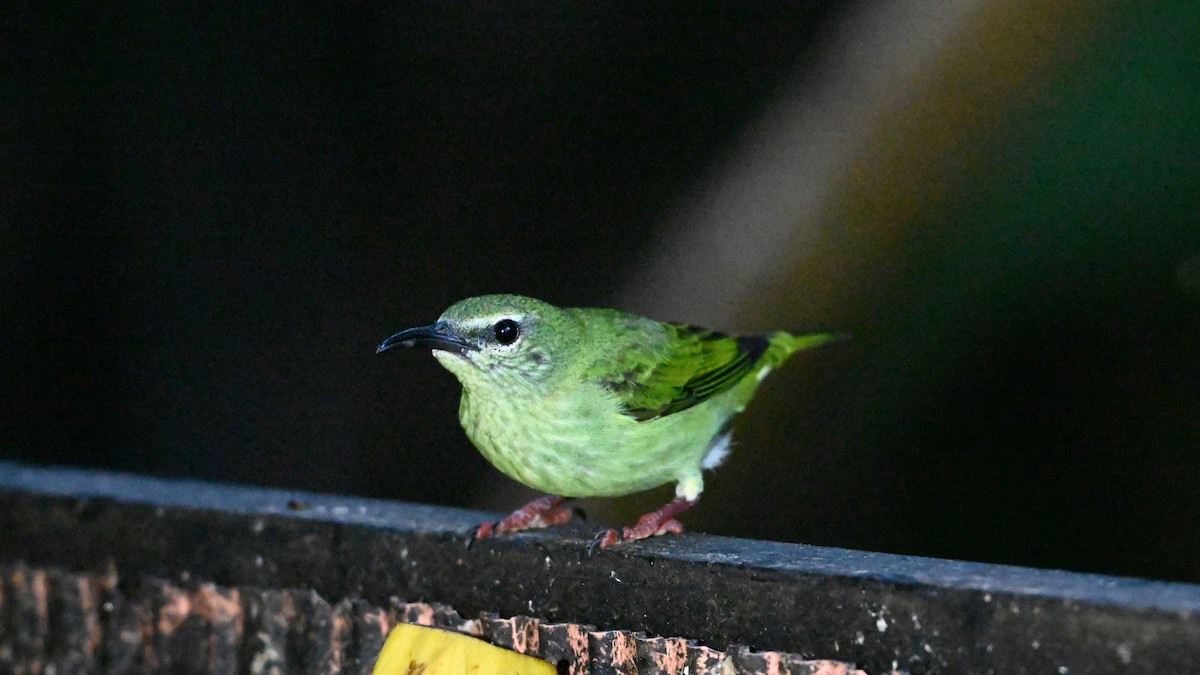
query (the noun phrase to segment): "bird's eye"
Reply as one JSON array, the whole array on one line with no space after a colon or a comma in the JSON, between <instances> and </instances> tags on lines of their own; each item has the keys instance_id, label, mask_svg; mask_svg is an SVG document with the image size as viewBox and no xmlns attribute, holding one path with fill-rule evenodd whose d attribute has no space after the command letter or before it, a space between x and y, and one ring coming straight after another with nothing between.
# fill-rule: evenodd
<instances>
[{"instance_id":1,"label":"bird's eye","mask_svg":"<svg viewBox=\"0 0 1200 675\"><path fill-rule=\"evenodd\" d=\"M512 345L520 336L520 328L516 321L509 319L504 319L494 324L494 330L496 341L502 345Z\"/></svg>"}]
</instances>

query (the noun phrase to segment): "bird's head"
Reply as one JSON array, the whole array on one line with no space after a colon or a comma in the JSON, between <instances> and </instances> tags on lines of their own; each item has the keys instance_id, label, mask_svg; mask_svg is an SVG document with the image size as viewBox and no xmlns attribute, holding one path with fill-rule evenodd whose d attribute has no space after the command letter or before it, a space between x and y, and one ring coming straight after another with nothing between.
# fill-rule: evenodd
<instances>
[{"instance_id":1,"label":"bird's head","mask_svg":"<svg viewBox=\"0 0 1200 675\"><path fill-rule=\"evenodd\" d=\"M574 319L564 311L540 300L516 295L485 295L462 300L448 308L434 324L401 331L383 341L378 347L377 353L397 346L433 349L434 356L466 386L501 387L544 382L550 379L578 341L579 329Z\"/></svg>"}]
</instances>

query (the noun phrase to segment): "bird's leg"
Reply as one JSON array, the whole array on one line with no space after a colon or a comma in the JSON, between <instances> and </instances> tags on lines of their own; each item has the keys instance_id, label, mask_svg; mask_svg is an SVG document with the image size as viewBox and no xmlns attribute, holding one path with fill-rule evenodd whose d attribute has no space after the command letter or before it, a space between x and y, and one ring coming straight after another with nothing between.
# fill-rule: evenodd
<instances>
[{"instance_id":1,"label":"bird's leg","mask_svg":"<svg viewBox=\"0 0 1200 675\"><path fill-rule=\"evenodd\" d=\"M637 540L668 533L678 534L684 531L683 525L674 516L695 505L698 500L678 497L659 509L643 515L634 526L624 528L619 532L615 529L609 529L599 532L588 549L592 552L597 548L605 548L617 543Z\"/></svg>"},{"instance_id":2,"label":"bird's leg","mask_svg":"<svg viewBox=\"0 0 1200 675\"><path fill-rule=\"evenodd\" d=\"M485 522L476 527L471 536L470 541L486 538L496 534L505 534L530 529L544 528L568 523L574 515L574 511L567 508L561 508L568 498L551 495L547 495L533 500L515 511L499 522Z\"/></svg>"}]
</instances>

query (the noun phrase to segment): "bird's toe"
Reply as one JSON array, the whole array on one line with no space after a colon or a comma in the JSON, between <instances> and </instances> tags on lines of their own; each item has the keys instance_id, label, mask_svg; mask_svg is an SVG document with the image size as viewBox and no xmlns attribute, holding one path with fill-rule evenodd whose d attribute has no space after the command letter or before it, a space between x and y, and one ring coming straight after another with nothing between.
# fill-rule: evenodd
<instances>
[{"instance_id":1,"label":"bird's toe","mask_svg":"<svg viewBox=\"0 0 1200 675\"><path fill-rule=\"evenodd\" d=\"M599 531L593 539L588 548L588 553L589 557L593 555L596 550L606 548L622 541L622 535L615 529L611 528Z\"/></svg>"},{"instance_id":2,"label":"bird's toe","mask_svg":"<svg viewBox=\"0 0 1200 675\"><path fill-rule=\"evenodd\" d=\"M668 534L682 534L684 531L684 526L677 520L673 518L663 522L653 534L653 536Z\"/></svg>"},{"instance_id":3,"label":"bird's toe","mask_svg":"<svg viewBox=\"0 0 1200 675\"><path fill-rule=\"evenodd\" d=\"M490 521L486 521L472 528L467 533L466 542L466 546L469 550L476 541L493 536L496 532L497 523Z\"/></svg>"}]
</instances>

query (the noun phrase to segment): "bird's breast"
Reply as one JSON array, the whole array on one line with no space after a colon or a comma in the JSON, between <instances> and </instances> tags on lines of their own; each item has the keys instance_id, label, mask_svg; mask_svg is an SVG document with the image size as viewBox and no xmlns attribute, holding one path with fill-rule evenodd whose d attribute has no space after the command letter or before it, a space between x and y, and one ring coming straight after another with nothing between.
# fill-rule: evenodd
<instances>
[{"instance_id":1,"label":"bird's breast","mask_svg":"<svg viewBox=\"0 0 1200 675\"><path fill-rule=\"evenodd\" d=\"M460 420L468 436L484 457L505 474L533 488L553 494L576 497L623 495L670 482L677 471L677 458L689 454L702 454L710 438L690 439L674 434L660 435L667 429L652 422L637 422L621 414L616 406L602 395L591 396L587 391L537 397L508 396L503 399L474 395L465 389L460 409ZM695 445L695 452L686 452Z\"/></svg>"}]
</instances>

